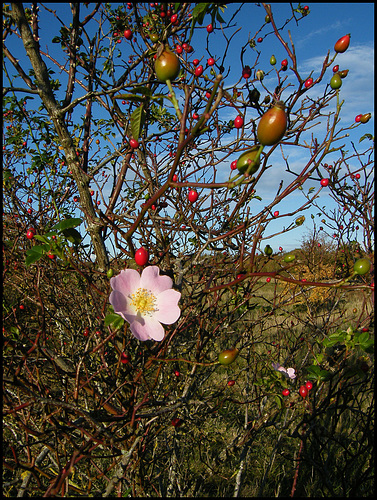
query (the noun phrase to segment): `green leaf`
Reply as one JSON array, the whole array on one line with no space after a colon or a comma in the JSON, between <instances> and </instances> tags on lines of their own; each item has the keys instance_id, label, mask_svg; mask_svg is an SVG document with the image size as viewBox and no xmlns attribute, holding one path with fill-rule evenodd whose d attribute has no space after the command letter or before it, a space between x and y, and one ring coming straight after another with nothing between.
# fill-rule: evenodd
<instances>
[{"instance_id":1,"label":"green leaf","mask_svg":"<svg viewBox=\"0 0 377 500\"><path fill-rule=\"evenodd\" d=\"M135 109L131 116L131 129L133 138L137 140L138 139L140 134L140 130L144 121L144 109L143 105L141 105L136 109Z\"/></svg>"},{"instance_id":2,"label":"green leaf","mask_svg":"<svg viewBox=\"0 0 377 500\"><path fill-rule=\"evenodd\" d=\"M203 22L204 16L207 10L210 3L198 3L194 8L192 13L192 17L194 22L199 22L200 26Z\"/></svg>"},{"instance_id":3,"label":"green leaf","mask_svg":"<svg viewBox=\"0 0 377 500\"><path fill-rule=\"evenodd\" d=\"M359 140L359 142L361 142L365 139L373 140L373 136L370 134L366 134L362 136Z\"/></svg>"},{"instance_id":4,"label":"green leaf","mask_svg":"<svg viewBox=\"0 0 377 500\"><path fill-rule=\"evenodd\" d=\"M62 221L61 221L51 228L52 231L62 231L68 228L72 228L77 226L81 224L83 219L79 218L69 218L71 219L66 219Z\"/></svg>"},{"instance_id":5,"label":"green leaf","mask_svg":"<svg viewBox=\"0 0 377 500\"><path fill-rule=\"evenodd\" d=\"M308 373L308 378L314 380L324 380L328 379L330 375L328 371L322 369L317 365L314 365L310 366L306 369Z\"/></svg>"},{"instance_id":6,"label":"green leaf","mask_svg":"<svg viewBox=\"0 0 377 500\"><path fill-rule=\"evenodd\" d=\"M112 325L113 330L121 329L124 324L124 320L120 315L111 313L105 317L104 322L105 326L107 326Z\"/></svg>"},{"instance_id":7,"label":"green leaf","mask_svg":"<svg viewBox=\"0 0 377 500\"><path fill-rule=\"evenodd\" d=\"M46 243L49 243L49 239L44 235L35 235L34 238L39 241Z\"/></svg>"},{"instance_id":8,"label":"green leaf","mask_svg":"<svg viewBox=\"0 0 377 500\"><path fill-rule=\"evenodd\" d=\"M40 246L36 245L32 248L26 251L26 258L25 262L26 266L27 267L41 258L45 252L49 250L49 246L47 243L46 245Z\"/></svg>"},{"instance_id":9,"label":"green leaf","mask_svg":"<svg viewBox=\"0 0 377 500\"><path fill-rule=\"evenodd\" d=\"M62 230L63 235L67 238L67 240L76 245L77 245L81 242L82 238L80 234L76 229L72 228L68 228Z\"/></svg>"}]
</instances>

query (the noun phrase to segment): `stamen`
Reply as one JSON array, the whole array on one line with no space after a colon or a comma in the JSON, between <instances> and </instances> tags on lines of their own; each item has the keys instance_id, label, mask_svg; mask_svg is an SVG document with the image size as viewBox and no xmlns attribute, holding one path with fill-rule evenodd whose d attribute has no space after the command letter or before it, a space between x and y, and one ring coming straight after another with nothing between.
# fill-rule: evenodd
<instances>
[{"instance_id":1,"label":"stamen","mask_svg":"<svg viewBox=\"0 0 377 500\"><path fill-rule=\"evenodd\" d=\"M135 293L131 295L132 302L130 303L135 307L136 311L142 315L150 315L157 310L155 307L156 299L154 295L148 290L143 288L139 288Z\"/></svg>"}]
</instances>

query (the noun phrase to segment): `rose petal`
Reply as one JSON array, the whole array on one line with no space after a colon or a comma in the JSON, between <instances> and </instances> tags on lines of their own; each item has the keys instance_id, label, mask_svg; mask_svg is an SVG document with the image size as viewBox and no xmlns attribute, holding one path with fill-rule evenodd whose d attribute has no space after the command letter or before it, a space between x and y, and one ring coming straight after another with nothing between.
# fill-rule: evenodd
<instances>
[{"instance_id":1,"label":"rose petal","mask_svg":"<svg viewBox=\"0 0 377 500\"><path fill-rule=\"evenodd\" d=\"M113 289L123 293L126 297L134 292L140 285L140 275L137 270L131 269L125 269L120 272L120 274L110 279L110 284Z\"/></svg>"},{"instance_id":2,"label":"rose petal","mask_svg":"<svg viewBox=\"0 0 377 500\"><path fill-rule=\"evenodd\" d=\"M293 368L289 368L287 369L287 373L289 377L289 378L293 379L296 378L295 371L295 369Z\"/></svg>"},{"instance_id":3,"label":"rose petal","mask_svg":"<svg viewBox=\"0 0 377 500\"><path fill-rule=\"evenodd\" d=\"M156 296L163 291L172 288L173 283L172 279L168 276L159 276L159 266L148 266L143 270L140 281L140 287L149 290Z\"/></svg>"},{"instance_id":4,"label":"rose petal","mask_svg":"<svg viewBox=\"0 0 377 500\"><path fill-rule=\"evenodd\" d=\"M157 311L153 315L154 318L160 322L168 325L174 323L180 317L181 311L177 304L181 297L181 293L173 289L169 289L162 292L156 297L156 307Z\"/></svg>"},{"instance_id":5,"label":"rose petal","mask_svg":"<svg viewBox=\"0 0 377 500\"><path fill-rule=\"evenodd\" d=\"M113 307L114 308L114 312L122 314L121 313L126 309L127 305L127 300L123 293L118 291L119 290L116 290L112 291L109 297L109 301L110 303Z\"/></svg>"},{"instance_id":6,"label":"rose petal","mask_svg":"<svg viewBox=\"0 0 377 500\"><path fill-rule=\"evenodd\" d=\"M131 331L135 337L142 341L150 340L154 340L159 341L163 340L165 333L164 329L160 323L152 317L146 317L142 318L138 316L135 321L130 324Z\"/></svg>"}]
</instances>

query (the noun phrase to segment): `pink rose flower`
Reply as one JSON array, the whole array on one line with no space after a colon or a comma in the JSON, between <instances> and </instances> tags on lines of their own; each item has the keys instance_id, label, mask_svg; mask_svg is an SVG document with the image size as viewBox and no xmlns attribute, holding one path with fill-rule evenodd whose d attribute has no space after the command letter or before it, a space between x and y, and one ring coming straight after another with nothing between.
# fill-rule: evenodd
<instances>
[{"instance_id":1,"label":"pink rose flower","mask_svg":"<svg viewBox=\"0 0 377 500\"><path fill-rule=\"evenodd\" d=\"M282 366L278 363L272 363L274 370L282 372L285 377L288 378L292 379L296 378L295 369L293 368L289 368L287 369Z\"/></svg>"},{"instance_id":2,"label":"pink rose flower","mask_svg":"<svg viewBox=\"0 0 377 500\"><path fill-rule=\"evenodd\" d=\"M109 300L113 307L115 312L119 314L129 323L132 334L141 341L151 340L162 341L165 333L161 323L169 325L177 321L181 313L178 303L182 293L172 289L173 281L169 276L159 276L159 268L155 266L148 266L143 270L141 276L137 270L129 269L122 270L119 275L111 278L110 283L113 290L110 295Z\"/></svg>"}]
</instances>

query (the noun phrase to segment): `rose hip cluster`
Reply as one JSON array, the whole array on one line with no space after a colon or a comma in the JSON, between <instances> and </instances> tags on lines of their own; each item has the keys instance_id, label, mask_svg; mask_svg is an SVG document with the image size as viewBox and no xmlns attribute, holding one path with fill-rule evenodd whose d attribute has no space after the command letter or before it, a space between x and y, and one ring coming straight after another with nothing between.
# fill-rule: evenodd
<instances>
[{"instance_id":1,"label":"rose hip cluster","mask_svg":"<svg viewBox=\"0 0 377 500\"><path fill-rule=\"evenodd\" d=\"M307 381L305 385L301 385L299 389L299 393L304 399L307 395L309 390L310 391L312 389L313 385L310 381ZM287 389L285 389L282 391L282 395L284 396L288 396L290 393L291 392Z\"/></svg>"}]
</instances>

